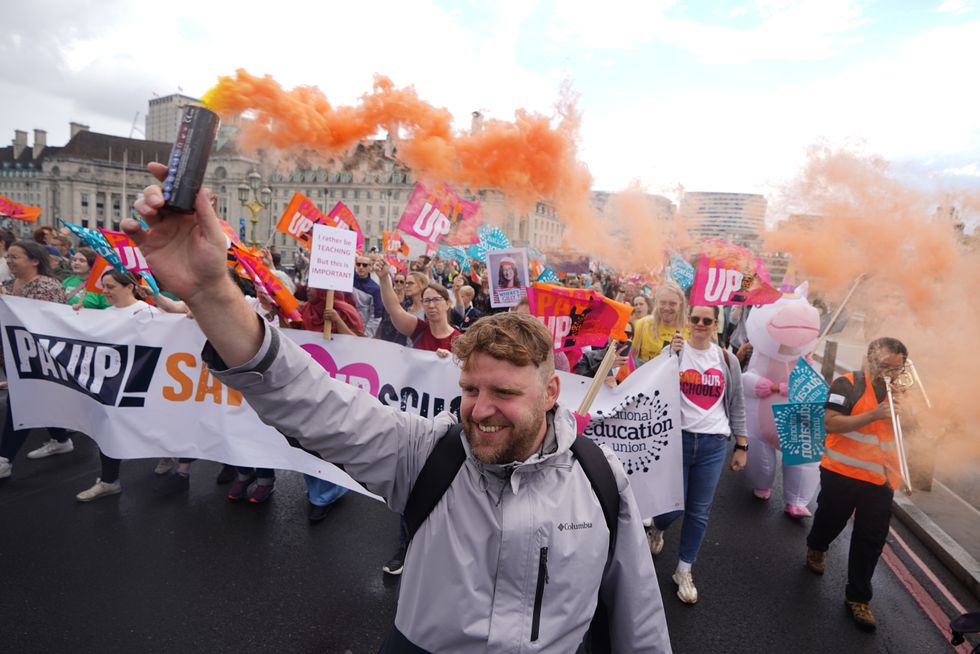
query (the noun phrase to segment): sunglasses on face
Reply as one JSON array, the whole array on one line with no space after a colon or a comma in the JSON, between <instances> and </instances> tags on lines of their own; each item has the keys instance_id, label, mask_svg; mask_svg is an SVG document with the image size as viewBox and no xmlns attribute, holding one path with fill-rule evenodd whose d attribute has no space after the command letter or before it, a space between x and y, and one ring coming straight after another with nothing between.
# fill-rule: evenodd
<instances>
[{"instance_id":1,"label":"sunglasses on face","mask_svg":"<svg viewBox=\"0 0 980 654\"><path fill-rule=\"evenodd\" d=\"M355 265L357 266L355 267L368 267L372 264L368 263L357 262Z\"/></svg>"},{"instance_id":2,"label":"sunglasses on face","mask_svg":"<svg viewBox=\"0 0 980 654\"><path fill-rule=\"evenodd\" d=\"M397 279L393 281L394 285L404 285L406 281L402 280L397 280Z\"/></svg>"},{"instance_id":3,"label":"sunglasses on face","mask_svg":"<svg viewBox=\"0 0 980 654\"><path fill-rule=\"evenodd\" d=\"M697 325L702 324L707 327L712 325L716 322L714 318L694 316L690 316L689 319L692 325Z\"/></svg>"}]
</instances>

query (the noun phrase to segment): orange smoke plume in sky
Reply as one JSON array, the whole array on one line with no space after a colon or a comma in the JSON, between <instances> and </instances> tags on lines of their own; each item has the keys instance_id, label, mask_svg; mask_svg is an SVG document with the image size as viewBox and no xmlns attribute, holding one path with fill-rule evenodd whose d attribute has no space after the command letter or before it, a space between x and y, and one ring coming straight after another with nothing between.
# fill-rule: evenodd
<instances>
[{"instance_id":1,"label":"orange smoke plume in sky","mask_svg":"<svg viewBox=\"0 0 980 654\"><path fill-rule=\"evenodd\" d=\"M588 194L592 179L584 165L577 160L575 142L579 122L572 102L559 102L555 127L549 117L518 110L513 122L486 119L481 130L474 134L453 132L451 114L420 99L412 87L398 89L387 77L376 76L372 91L362 96L357 106L334 107L317 87L299 87L286 91L271 76L256 77L240 69L234 77L224 77L204 95L204 103L225 118L249 111L254 120L245 124L241 136L244 147L270 147L282 150L312 150L327 156L342 154L364 139L384 130L396 137L401 133L398 156L416 176L476 188L496 188L524 207L542 198L553 199L569 193Z\"/></svg>"},{"instance_id":2,"label":"orange smoke plume in sky","mask_svg":"<svg viewBox=\"0 0 980 654\"><path fill-rule=\"evenodd\" d=\"M862 273L869 275L847 307L855 324L863 324L863 330L855 334L863 346L878 336L894 336L906 344L935 408L930 411L918 406L919 440L926 439L927 449L938 453L942 467L950 471L980 465L980 439L972 431L980 419L980 404L971 396L980 367L980 353L976 340L980 318L980 256L976 240L963 235L956 211L979 205L977 195L918 190L901 181L884 159L815 145L800 179L785 189L786 210L796 214L767 236L766 249L789 252L796 268L798 281L809 280L812 288L830 304L839 303L854 280ZM908 395L910 407L921 403L918 389Z\"/></svg>"},{"instance_id":3,"label":"orange smoke plume in sky","mask_svg":"<svg viewBox=\"0 0 980 654\"><path fill-rule=\"evenodd\" d=\"M511 208L523 214L541 200L552 201L565 227L564 238L569 247L602 259L619 260L625 255L637 270L648 268L650 259L662 263L662 241L652 234L653 220L638 203L627 197L616 210L626 227L617 234L610 234L610 223L599 219L591 198L592 176L578 157L578 134L580 119L572 92L563 88L552 117L517 109L513 121L486 119L474 133L453 131L451 113L419 98L413 87L398 88L386 77L376 76L372 90L361 97L355 106L333 106L318 88L305 86L286 91L271 76L256 77L241 69L233 77L223 77L204 95L203 102L225 119L246 113L251 120L242 122L239 143L246 149L267 148L307 155L313 151L325 159L346 153L363 139L376 136L382 129L397 140L397 157L421 182L445 182L462 189L499 189ZM488 220L503 221L499 211L489 210Z\"/></svg>"}]
</instances>

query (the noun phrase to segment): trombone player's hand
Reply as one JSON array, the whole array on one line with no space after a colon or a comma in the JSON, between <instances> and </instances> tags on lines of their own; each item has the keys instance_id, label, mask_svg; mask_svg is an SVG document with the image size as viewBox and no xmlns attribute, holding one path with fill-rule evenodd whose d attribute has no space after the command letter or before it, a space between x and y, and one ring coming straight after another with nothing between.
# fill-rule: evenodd
<instances>
[{"instance_id":1,"label":"trombone player's hand","mask_svg":"<svg viewBox=\"0 0 980 654\"><path fill-rule=\"evenodd\" d=\"M888 399L886 399L869 412L869 418L875 421L878 420L891 420L891 411ZM896 397L894 401L896 413L897 415L899 411L899 403Z\"/></svg>"}]
</instances>

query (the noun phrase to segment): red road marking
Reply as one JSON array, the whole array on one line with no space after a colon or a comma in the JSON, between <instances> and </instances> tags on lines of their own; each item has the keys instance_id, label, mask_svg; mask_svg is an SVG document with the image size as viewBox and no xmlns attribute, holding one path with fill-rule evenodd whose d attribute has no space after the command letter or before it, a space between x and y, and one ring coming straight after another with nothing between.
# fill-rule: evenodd
<instances>
[{"instance_id":1,"label":"red road marking","mask_svg":"<svg viewBox=\"0 0 980 654\"><path fill-rule=\"evenodd\" d=\"M890 546L886 543L882 552L882 558L903 585L948 642L951 633L949 629L950 618L944 612L896 555ZM966 642L954 649L959 654L971 654L972 646Z\"/></svg>"},{"instance_id":2,"label":"red road marking","mask_svg":"<svg viewBox=\"0 0 980 654\"><path fill-rule=\"evenodd\" d=\"M926 565L912 550L900 536L890 526L889 530L890 534L901 546L910 557L957 611L961 614L967 612L967 609L960 603L956 599L948 589L934 574Z\"/></svg>"}]
</instances>

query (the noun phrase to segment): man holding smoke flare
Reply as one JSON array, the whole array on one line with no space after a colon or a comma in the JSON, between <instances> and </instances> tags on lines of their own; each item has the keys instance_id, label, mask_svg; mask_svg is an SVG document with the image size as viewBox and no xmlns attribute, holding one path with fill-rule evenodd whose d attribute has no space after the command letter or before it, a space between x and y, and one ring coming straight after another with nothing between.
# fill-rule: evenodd
<instances>
[{"instance_id":1,"label":"man holding smoke flare","mask_svg":"<svg viewBox=\"0 0 980 654\"><path fill-rule=\"evenodd\" d=\"M577 442L573 413L557 404L560 388L554 369L551 333L535 318L511 312L481 319L453 344L453 352L461 366L461 426L449 412L428 419L384 406L368 394L331 378L301 348L256 317L226 273L226 238L204 192L198 193L193 214L167 213L160 186L148 186L136 207L150 230L127 218L122 226L142 250L162 286L184 299L208 339L203 356L216 377L241 392L263 421L276 427L291 443L336 464L400 513L411 507L415 487L431 453L445 444L458 448L462 461L448 486L418 524L408 550L395 620L382 652L671 652L660 593L637 507L621 464L613 453ZM152 163L148 169L158 179L164 179L167 167Z\"/></svg>"}]
</instances>

